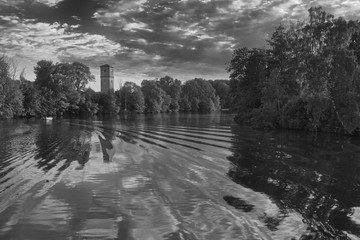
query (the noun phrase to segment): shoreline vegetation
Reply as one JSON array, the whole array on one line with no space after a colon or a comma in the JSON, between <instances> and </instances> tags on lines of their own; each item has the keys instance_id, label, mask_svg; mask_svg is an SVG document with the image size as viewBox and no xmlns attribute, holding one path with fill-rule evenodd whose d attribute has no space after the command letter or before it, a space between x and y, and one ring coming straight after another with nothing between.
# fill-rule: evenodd
<instances>
[{"instance_id":1,"label":"shoreline vegetation","mask_svg":"<svg viewBox=\"0 0 360 240\"><path fill-rule=\"evenodd\" d=\"M291 22L286 25L280 24L267 40L267 46L263 48L241 48L234 50L233 55L226 68L230 75L229 80L206 80L197 78L183 82L168 76L155 80L143 80L140 86L132 82L126 82L119 90L106 93L96 92L85 86L95 79L87 66L79 62L69 63L55 63L45 60L39 61L34 69L36 78L34 82L26 80L22 73L16 80L16 65L12 59L4 55L0 59L0 119L32 117L41 118L48 116L89 116L105 114L120 114L129 112L146 113L173 112L210 112L223 109L229 109L236 114L235 122L261 129L287 129L330 132L342 134L359 134L360 118L360 26L359 20L349 20L326 13L321 7L311 7L309 11L309 17L306 21Z\"/></svg>"},{"instance_id":2,"label":"shoreline vegetation","mask_svg":"<svg viewBox=\"0 0 360 240\"><path fill-rule=\"evenodd\" d=\"M267 48L243 48L235 50L227 69L230 74L230 93L232 100L230 104L237 113L235 120L239 123L248 125L255 128L280 129L295 129L300 130L329 132L341 134L359 135L360 119L360 24L358 20L346 20L341 17L336 18L332 15L327 13L320 7L311 7L309 11L309 20L301 22L293 22L286 26L280 25L275 30L267 41Z\"/></svg>"},{"instance_id":3,"label":"shoreline vegetation","mask_svg":"<svg viewBox=\"0 0 360 240\"><path fill-rule=\"evenodd\" d=\"M168 76L163 77L158 80L143 80L140 86L133 82L126 82L119 90L106 92L96 92L86 86L89 82L94 81L94 77L91 73L89 67L79 62L69 63L55 63L45 60L38 61L34 69L36 78L34 82L26 80L22 73L17 80L15 76L15 69L12 59L2 55L0 59L0 119L21 118L39 118L69 116L90 116L106 114L137 113L182 112L210 112L229 108L229 80L206 80L197 78L183 82Z\"/></svg>"}]
</instances>

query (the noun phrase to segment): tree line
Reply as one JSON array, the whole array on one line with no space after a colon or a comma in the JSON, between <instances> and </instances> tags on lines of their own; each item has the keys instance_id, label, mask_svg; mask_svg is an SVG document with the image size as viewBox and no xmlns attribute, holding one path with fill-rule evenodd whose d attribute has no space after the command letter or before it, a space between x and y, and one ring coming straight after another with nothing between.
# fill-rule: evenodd
<instances>
[{"instance_id":1,"label":"tree line","mask_svg":"<svg viewBox=\"0 0 360 240\"><path fill-rule=\"evenodd\" d=\"M245 124L258 128L275 128L304 129L314 131L324 131L354 133L360 126L360 25L358 20L346 20L341 17L336 18L332 15L327 13L320 7L311 7L309 11L309 20L278 26L267 41L267 46L263 48L242 48L235 50L227 69L230 74L230 89L231 101L230 106L237 112L236 121Z\"/></svg>"},{"instance_id":2,"label":"tree line","mask_svg":"<svg viewBox=\"0 0 360 240\"><path fill-rule=\"evenodd\" d=\"M96 92L86 87L88 83L94 81L94 77L87 66L79 62L67 63L53 63L52 61L42 60L38 62L34 69L35 81L28 81L22 74L15 80L15 67L7 56L2 56L0 60L0 119L23 117L67 116L80 115L113 114L124 112L148 112L152 113L181 111L188 112L208 112L218 110L222 108L229 108L229 80L207 80L196 78L185 82L166 76L157 80L143 80L140 87L133 82L126 82L119 90L106 93Z\"/></svg>"}]
</instances>

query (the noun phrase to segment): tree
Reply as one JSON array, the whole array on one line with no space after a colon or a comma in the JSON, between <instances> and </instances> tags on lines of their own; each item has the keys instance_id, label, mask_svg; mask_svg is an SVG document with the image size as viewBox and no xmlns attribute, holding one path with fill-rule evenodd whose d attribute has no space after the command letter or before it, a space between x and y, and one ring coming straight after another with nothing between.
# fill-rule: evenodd
<instances>
[{"instance_id":1,"label":"tree","mask_svg":"<svg viewBox=\"0 0 360 240\"><path fill-rule=\"evenodd\" d=\"M173 78L169 76L164 76L166 77L160 78L157 82L160 88L164 90L165 92L169 97L165 96L165 105L163 106L164 110L168 109L172 111L178 111L179 109L179 102L181 94L181 81Z\"/></svg>"},{"instance_id":2,"label":"tree","mask_svg":"<svg viewBox=\"0 0 360 240\"><path fill-rule=\"evenodd\" d=\"M97 114L99 110L98 103L96 103L95 95L96 95L95 91L90 88L87 88L82 94L81 100L79 104L79 113L85 115L90 115L92 116Z\"/></svg>"},{"instance_id":3,"label":"tree","mask_svg":"<svg viewBox=\"0 0 360 240\"><path fill-rule=\"evenodd\" d=\"M110 93L97 92L99 93L95 93L94 100L97 105L99 110L98 113L105 114L117 114L120 110L118 106L116 105L116 101L114 93L108 92Z\"/></svg>"},{"instance_id":4,"label":"tree","mask_svg":"<svg viewBox=\"0 0 360 240\"><path fill-rule=\"evenodd\" d=\"M94 75L91 74L90 69L89 67L83 64L78 62L75 62L71 64L72 69L72 73L73 77L72 81L75 86L75 88L77 92L81 92L85 91L86 85L91 82L95 81L95 79Z\"/></svg>"},{"instance_id":5,"label":"tree","mask_svg":"<svg viewBox=\"0 0 360 240\"><path fill-rule=\"evenodd\" d=\"M16 117L21 115L23 107L22 106L23 97L22 93L20 89L20 81L13 80L10 71L10 66L5 55L0 58L0 119L4 119Z\"/></svg>"},{"instance_id":6,"label":"tree","mask_svg":"<svg viewBox=\"0 0 360 240\"><path fill-rule=\"evenodd\" d=\"M145 111L148 112L158 113L159 112L168 110L169 103L168 98L166 92L159 87L156 81L152 80L143 80L141 84L141 89L144 96L145 102Z\"/></svg>"},{"instance_id":7,"label":"tree","mask_svg":"<svg viewBox=\"0 0 360 240\"><path fill-rule=\"evenodd\" d=\"M230 101L230 97L229 96L230 90L229 81L227 80L215 80L213 81L209 81L215 90L216 95L219 96L220 100L220 104L221 108L229 108Z\"/></svg>"},{"instance_id":8,"label":"tree","mask_svg":"<svg viewBox=\"0 0 360 240\"><path fill-rule=\"evenodd\" d=\"M52 62L53 61L40 60L42 61L38 61L37 64L34 69L34 72L36 76L35 81L35 85L40 89L41 87L45 87L50 89L53 90L52 88L54 87L52 83L51 76L52 71L54 66Z\"/></svg>"},{"instance_id":9,"label":"tree","mask_svg":"<svg viewBox=\"0 0 360 240\"><path fill-rule=\"evenodd\" d=\"M22 116L33 117L39 115L41 112L41 106L39 90L34 86L34 82L32 82L24 79L21 81L20 88L23 95L23 104L22 102L23 107L23 111Z\"/></svg>"},{"instance_id":10,"label":"tree","mask_svg":"<svg viewBox=\"0 0 360 240\"><path fill-rule=\"evenodd\" d=\"M0 80L0 95L2 96L0 99L0 119L6 119L16 117L21 115L23 109L22 104L23 100L23 96L20 89L20 85L19 81L15 81L8 78L6 79Z\"/></svg>"},{"instance_id":11,"label":"tree","mask_svg":"<svg viewBox=\"0 0 360 240\"><path fill-rule=\"evenodd\" d=\"M304 63L307 69L304 69L305 83L303 88L304 95L309 103L307 106L308 111L311 112L313 124L315 128L320 127L321 121L325 121L330 117L326 116L326 112L334 112L338 120L347 132L351 133L360 126L360 120L358 100L358 95L360 92L358 87L359 75L359 64L357 60L357 55L356 48L353 44L359 34L360 26L358 22L348 21L340 17L336 18L332 15L325 12L321 7L309 8L309 21L302 30L307 48L304 49L308 55L302 54L306 57Z\"/></svg>"},{"instance_id":12,"label":"tree","mask_svg":"<svg viewBox=\"0 0 360 240\"><path fill-rule=\"evenodd\" d=\"M121 89L119 93L120 93L120 101L122 108L122 110L126 111L135 112L143 112L145 108L145 103L144 96L141 90L140 86L132 82L125 82L124 86Z\"/></svg>"},{"instance_id":13,"label":"tree","mask_svg":"<svg viewBox=\"0 0 360 240\"><path fill-rule=\"evenodd\" d=\"M199 78L195 78L195 79L185 82L182 88L182 103L184 108L187 108L187 102L189 102L191 107L191 111L198 112L196 111L205 112L209 112L214 111L219 109L220 101L218 96L216 95L215 90L212 86L210 82Z\"/></svg>"},{"instance_id":14,"label":"tree","mask_svg":"<svg viewBox=\"0 0 360 240\"><path fill-rule=\"evenodd\" d=\"M345 50L340 50L335 52L332 64L332 68L330 72L331 83L331 87L329 93L331 100L332 106L335 110L338 118L341 123L347 132L352 133L355 129L360 127L360 67L357 62L356 58L352 52Z\"/></svg>"},{"instance_id":15,"label":"tree","mask_svg":"<svg viewBox=\"0 0 360 240\"><path fill-rule=\"evenodd\" d=\"M302 128L315 131L319 129L336 130L340 127L350 134L360 127L360 107L359 103L360 89L359 40L360 25L358 21L347 21L341 17L337 18L327 13L320 7L309 8L309 21L295 24L291 24L289 28L280 25L267 41L270 49L250 49L244 48L235 50L228 68L230 75L230 85L233 108L238 111L237 121L260 127L279 127Z\"/></svg>"},{"instance_id":16,"label":"tree","mask_svg":"<svg viewBox=\"0 0 360 240\"><path fill-rule=\"evenodd\" d=\"M227 69L230 74L230 94L232 98L232 108L239 113L239 121L241 122L248 121L251 116L252 110L261 107L262 90L262 86L266 77L268 74L268 63L269 51L264 49L254 49L242 48L234 51L233 56Z\"/></svg>"},{"instance_id":17,"label":"tree","mask_svg":"<svg viewBox=\"0 0 360 240\"><path fill-rule=\"evenodd\" d=\"M179 109L180 111L189 112L191 111L191 104L189 100L188 96L182 96L179 101Z\"/></svg>"},{"instance_id":18,"label":"tree","mask_svg":"<svg viewBox=\"0 0 360 240\"><path fill-rule=\"evenodd\" d=\"M83 100L85 87L89 82L94 80L94 76L90 72L89 68L83 64L78 62L70 63L58 63L54 64L50 61L43 60L38 62L34 70L36 75L35 84L39 90L43 93L42 98L42 105L47 106L49 109L43 109L42 114L57 114L62 115L63 113L76 114L80 114L79 105Z\"/></svg>"}]
</instances>

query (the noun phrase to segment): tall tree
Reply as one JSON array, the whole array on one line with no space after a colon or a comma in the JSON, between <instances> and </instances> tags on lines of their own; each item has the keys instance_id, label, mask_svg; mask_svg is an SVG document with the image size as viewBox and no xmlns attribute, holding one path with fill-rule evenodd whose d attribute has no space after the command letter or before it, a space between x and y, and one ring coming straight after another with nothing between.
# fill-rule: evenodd
<instances>
[{"instance_id":1,"label":"tall tree","mask_svg":"<svg viewBox=\"0 0 360 240\"><path fill-rule=\"evenodd\" d=\"M215 94L220 97L220 104L221 108L229 108L230 100L229 94L230 92L229 80L217 80L211 81L210 79L209 83L210 82L215 90Z\"/></svg>"},{"instance_id":2,"label":"tall tree","mask_svg":"<svg viewBox=\"0 0 360 240\"><path fill-rule=\"evenodd\" d=\"M35 79L35 83L38 88L44 87L52 89L53 86L51 78L51 74L54 67L53 63L52 61L42 60L40 61L38 61L36 67L35 65L34 72L36 77Z\"/></svg>"},{"instance_id":3,"label":"tall tree","mask_svg":"<svg viewBox=\"0 0 360 240\"><path fill-rule=\"evenodd\" d=\"M358 21L347 21L341 17L337 18L327 13L320 7L309 8L309 21L289 25L288 29L281 25L275 30L268 41L269 49L250 49L244 48L235 50L233 57L229 65L231 95L233 99L232 103L238 112L238 120L256 126L303 128L314 130L321 129L335 129L339 127L350 133L360 127L359 82L359 38L360 26Z\"/></svg>"},{"instance_id":4,"label":"tall tree","mask_svg":"<svg viewBox=\"0 0 360 240\"><path fill-rule=\"evenodd\" d=\"M169 76L165 76L165 77L159 79L159 81L157 82L161 89L163 89L168 96L165 97L165 105L163 106L164 110L168 109L172 111L178 111L179 109L179 103L181 92L181 81L177 79L173 79L173 78Z\"/></svg>"},{"instance_id":5,"label":"tall tree","mask_svg":"<svg viewBox=\"0 0 360 240\"><path fill-rule=\"evenodd\" d=\"M244 118L248 117L252 110L261 107L262 89L262 85L268 73L267 67L268 61L269 51L264 49L254 49L242 48L234 51L233 56L229 64L227 69L230 74L230 93L232 97L232 103L233 109L239 112L239 116Z\"/></svg>"},{"instance_id":6,"label":"tall tree","mask_svg":"<svg viewBox=\"0 0 360 240\"><path fill-rule=\"evenodd\" d=\"M120 100L122 108L122 110L133 112L143 112L145 108L145 103L144 96L141 90L140 86L132 82L125 82L119 93L120 93Z\"/></svg>"},{"instance_id":7,"label":"tall tree","mask_svg":"<svg viewBox=\"0 0 360 240\"><path fill-rule=\"evenodd\" d=\"M98 107L98 112L102 114L117 114L120 110L119 106L117 106L115 97L114 93L110 92L109 93L97 92L99 93L95 93L94 100Z\"/></svg>"},{"instance_id":8,"label":"tall tree","mask_svg":"<svg viewBox=\"0 0 360 240\"><path fill-rule=\"evenodd\" d=\"M182 102L186 108L189 102L191 107L191 111L198 112L196 111L205 112L209 112L214 111L219 109L220 101L218 96L216 95L215 90L212 86L210 82L203 79L196 78L185 82L182 88Z\"/></svg>"},{"instance_id":9,"label":"tall tree","mask_svg":"<svg viewBox=\"0 0 360 240\"><path fill-rule=\"evenodd\" d=\"M20 81L13 80L10 71L10 67L7 56L2 56L0 59L0 119L4 119L16 117L21 115L23 108L22 104L23 98L22 93L20 89Z\"/></svg>"},{"instance_id":10,"label":"tall tree","mask_svg":"<svg viewBox=\"0 0 360 240\"><path fill-rule=\"evenodd\" d=\"M82 94L81 100L79 104L79 113L83 115L90 115L92 116L98 113L99 110L98 103L96 103L96 99L95 95L96 95L95 91L90 88L87 88Z\"/></svg>"},{"instance_id":11,"label":"tall tree","mask_svg":"<svg viewBox=\"0 0 360 240\"><path fill-rule=\"evenodd\" d=\"M89 68L83 64L78 62L70 63L58 63L54 64L50 61L43 60L38 62L34 70L36 75L35 84L40 90L43 93L41 98L43 106L48 106L42 110L42 114L59 114L61 115L66 112L72 114L79 114L79 105L83 100L85 87L90 81L94 81L94 77L90 72Z\"/></svg>"},{"instance_id":12,"label":"tall tree","mask_svg":"<svg viewBox=\"0 0 360 240\"><path fill-rule=\"evenodd\" d=\"M144 96L145 102L145 111L148 112L152 112L157 113L162 111L166 111L168 110L169 102L169 98L164 90L160 88L155 80L143 80L141 84L141 89ZM165 104L164 106L162 105Z\"/></svg>"},{"instance_id":13,"label":"tall tree","mask_svg":"<svg viewBox=\"0 0 360 240\"><path fill-rule=\"evenodd\" d=\"M35 87L34 82L33 82L23 79L21 82L20 88L23 95L23 116L32 117L36 116L40 114L41 114L41 108L40 95L39 90Z\"/></svg>"}]
</instances>

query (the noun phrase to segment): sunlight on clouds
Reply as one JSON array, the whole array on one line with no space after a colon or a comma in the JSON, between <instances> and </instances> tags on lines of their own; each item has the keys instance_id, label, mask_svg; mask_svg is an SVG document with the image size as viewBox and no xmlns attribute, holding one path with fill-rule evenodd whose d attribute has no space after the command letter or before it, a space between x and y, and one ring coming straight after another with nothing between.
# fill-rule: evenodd
<instances>
[{"instance_id":1,"label":"sunlight on clouds","mask_svg":"<svg viewBox=\"0 0 360 240\"><path fill-rule=\"evenodd\" d=\"M156 55L152 58L155 60L160 60L164 58L159 55Z\"/></svg>"},{"instance_id":2,"label":"sunlight on clouds","mask_svg":"<svg viewBox=\"0 0 360 240\"><path fill-rule=\"evenodd\" d=\"M360 6L360 2L357 0L348 0L346 1L341 2L343 3L339 3L339 7L335 8L335 10L334 14L341 16L348 15L353 15L359 18Z\"/></svg>"},{"instance_id":3,"label":"sunlight on clouds","mask_svg":"<svg viewBox=\"0 0 360 240\"><path fill-rule=\"evenodd\" d=\"M38 2L46 4L50 6L53 6L62 1L63 0L35 0Z\"/></svg>"},{"instance_id":4,"label":"sunlight on clouds","mask_svg":"<svg viewBox=\"0 0 360 240\"><path fill-rule=\"evenodd\" d=\"M192 77L218 78L228 78L224 65L231 57L231 52L235 49L241 47L261 47L266 46L265 38L271 36L272 31L281 23L285 24L290 21L305 20L308 16L308 8L320 5L329 13L347 18L358 18L360 10L359 0L218 0L132 0L110 1L94 0L90 2L102 4L94 4L87 9L85 5L83 14L69 13L65 12L65 5L69 8L79 6L75 1L67 0L66 4L58 4L62 0L31 0L25 4L24 0L11 1L7 0L0 0L0 19L0 48L7 54L32 61L47 59L55 61L82 61L97 71L98 66L106 62L113 65L125 75L135 76L137 72L153 78L166 73L179 78L188 79ZM28 18L35 18L31 8L27 9L30 1L34 3L45 3L44 10L39 10L39 20ZM54 11L54 16L49 16L41 11ZM6 10L2 12L2 7L13 10Z\"/></svg>"},{"instance_id":5,"label":"sunlight on clouds","mask_svg":"<svg viewBox=\"0 0 360 240\"><path fill-rule=\"evenodd\" d=\"M105 26L111 26L115 24L120 25L120 27L126 26L127 22L122 17L128 13L128 12L135 11L142 11L142 5L148 0L124 0L126 1L122 1L115 3L114 3L106 9L101 9L94 13L93 17L102 25Z\"/></svg>"},{"instance_id":6,"label":"sunlight on clouds","mask_svg":"<svg viewBox=\"0 0 360 240\"><path fill-rule=\"evenodd\" d=\"M0 4L4 6L15 6L19 5L19 4L27 1L27 0L0 0ZM58 3L64 0L33 0L34 2L41 3L45 4L51 7L56 5ZM28 2L32 2L30 1L28 1Z\"/></svg>"},{"instance_id":7,"label":"sunlight on clouds","mask_svg":"<svg viewBox=\"0 0 360 240\"><path fill-rule=\"evenodd\" d=\"M172 49L180 48L184 48L185 46L183 44L173 43L158 42L154 42L150 45L164 47L174 48Z\"/></svg>"},{"instance_id":8,"label":"sunlight on clouds","mask_svg":"<svg viewBox=\"0 0 360 240\"><path fill-rule=\"evenodd\" d=\"M219 43L218 41L216 48L219 50L225 50L223 49L229 50L231 51L234 46L235 45L231 42L233 41L220 41Z\"/></svg>"},{"instance_id":9,"label":"sunlight on clouds","mask_svg":"<svg viewBox=\"0 0 360 240\"><path fill-rule=\"evenodd\" d=\"M232 4L231 8L237 11L238 10L252 9L256 9L260 7L263 2L262 0L253 0L249 1L243 0L234 0L232 3Z\"/></svg>"},{"instance_id":10,"label":"sunlight on clouds","mask_svg":"<svg viewBox=\"0 0 360 240\"><path fill-rule=\"evenodd\" d=\"M300 6L302 10L306 9L302 3L304 1L300 0L290 0L288 1L279 3L278 5L273 6L270 10L270 16L273 15L275 15L279 17L284 17L289 20L293 17L300 17L296 15L293 14L297 12L298 14L305 13L302 17L307 16L306 10L304 11L298 11L300 10L299 8ZM296 11L293 10L295 9Z\"/></svg>"},{"instance_id":11,"label":"sunlight on clouds","mask_svg":"<svg viewBox=\"0 0 360 240\"><path fill-rule=\"evenodd\" d=\"M138 8L142 5L148 1L146 0L124 0L126 1L121 1L117 3L118 10L119 9L126 10L130 10Z\"/></svg>"},{"instance_id":12,"label":"sunlight on clouds","mask_svg":"<svg viewBox=\"0 0 360 240\"><path fill-rule=\"evenodd\" d=\"M19 3L16 1L12 1L4 0L0 0L0 5L5 6L15 6Z\"/></svg>"},{"instance_id":13,"label":"sunlight on clouds","mask_svg":"<svg viewBox=\"0 0 360 240\"><path fill-rule=\"evenodd\" d=\"M137 41L136 42L146 45L144 44L148 44L147 40L142 38L138 38L140 39L131 40L133 41Z\"/></svg>"},{"instance_id":14,"label":"sunlight on clouds","mask_svg":"<svg viewBox=\"0 0 360 240\"><path fill-rule=\"evenodd\" d=\"M38 61L43 59L55 61L84 61L88 59L108 59L124 49L120 44L108 40L105 36L94 34L69 32L73 29L79 27L75 25L61 24L56 22L52 24L37 22L30 20L22 20L16 17L0 16L0 20L8 23L1 26L0 45L2 52L19 60L19 66L27 65L28 72L32 77L31 67L28 63L31 62L33 66Z\"/></svg>"},{"instance_id":15,"label":"sunlight on clouds","mask_svg":"<svg viewBox=\"0 0 360 240\"><path fill-rule=\"evenodd\" d=\"M152 31L152 30L148 28L146 24L141 22L134 22L132 23L126 23L123 29L126 31L135 32L137 30L145 30L153 32Z\"/></svg>"},{"instance_id":16,"label":"sunlight on clouds","mask_svg":"<svg viewBox=\"0 0 360 240\"><path fill-rule=\"evenodd\" d=\"M184 37L196 37L198 41L209 39L214 39L215 37L216 36L211 36L207 33L205 28L197 25L199 24L197 23L193 23L195 24L191 24L185 28L182 28L178 26L169 26L167 30L166 28L166 31L174 33L177 33L179 36L179 38Z\"/></svg>"},{"instance_id":17,"label":"sunlight on clouds","mask_svg":"<svg viewBox=\"0 0 360 240\"><path fill-rule=\"evenodd\" d=\"M76 59L84 59L96 57L100 56L103 57L110 57L112 56L121 49L119 45L109 42L105 37L98 35L93 35L83 34L81 39L72 40L66 43L61 43L61 49L66 48L63 50L57 51L62 58Z\"/></svg>"},{"instance_id":18,"label":"sunlight on clouds","mask_svg":"<svg viewBox=\"0 0 360 240\"><path fill-rule=\"evenodd\" d=\"M121 26L122 26L126 23L125 22L124 20L120 18L120 12L114 12L106 11L102 10L102 11L95 12L93 16L98 22L100 24L103 26L107 26L107 27L111 26L115 23Z\"/></svg>"}]
</instances>

